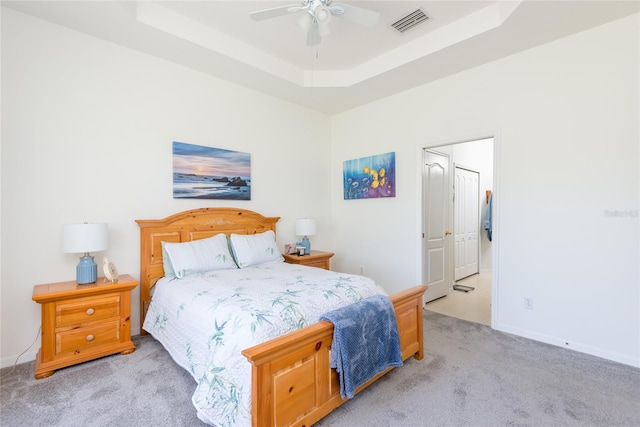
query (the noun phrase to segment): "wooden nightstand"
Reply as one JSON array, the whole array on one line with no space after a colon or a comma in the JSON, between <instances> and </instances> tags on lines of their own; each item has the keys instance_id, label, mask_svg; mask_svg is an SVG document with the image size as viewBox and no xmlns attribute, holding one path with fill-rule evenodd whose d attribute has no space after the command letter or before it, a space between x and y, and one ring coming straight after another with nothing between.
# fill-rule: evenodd
<instances>
[{"instance_id":1,"label":"wooden nightstand","mask_svg":"<svg viewBox=\"0 0 640 427\"><path fill-rule=\"evenodd\" d=\"M113 284L100 276L95 283L80 285L72 281L38 285L34 286L32 299L42 305L41 318L42 325L41 336L41 347L37 355L35 365L35 379L41 379L51 376L57 369L116 353L127 354L132 353L135 349L130 332L131 291L139 284L131 275L120 275L118 281Z\"/></svg>"},{"instance_id":2,"label":"wooden nightstand","mask_svg":"<svg viewBox=\"0 0 640 427\"><path fill-rule=\"evenodd\" d=\"M286 263L295 264L299 264L307 266L322 268L330 271L330 258L334 256L334 253L311 250L311 254L302 256L289 254L283 254Z\"/></svg>"}]
</instances>

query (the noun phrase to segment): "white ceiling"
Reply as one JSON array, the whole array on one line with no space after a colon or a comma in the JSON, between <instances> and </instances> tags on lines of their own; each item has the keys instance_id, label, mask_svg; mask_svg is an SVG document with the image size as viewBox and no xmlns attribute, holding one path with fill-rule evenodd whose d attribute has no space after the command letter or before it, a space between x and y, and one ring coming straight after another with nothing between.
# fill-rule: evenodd
<instances>
[{"instance_id":1,"label":"white ceiling","mask_svg":"<svg viewBox=\"0 0 640 427\"><path fill-rule=\"evenodd\" d=\"M539 0L505 1L476 0L466 1L373 1L345 0L341 2L380 12L380 22L372 27L359 26L334 16L330 22L331 32L317 47L306 47L305 35L297 24L300 12L263 21L249 19L249 12L290 4L299 4L299 0L287 1L197 1L189 0L167 1L65 1L1 0L4 6L128 47L178 63L244 86L330 114L337 113L493 60L635 13L640 12L640 0L604 1L543 1ZM390 27L391 22L420 7L432 19L403 34Z\"/></svg>"}]
</instances>

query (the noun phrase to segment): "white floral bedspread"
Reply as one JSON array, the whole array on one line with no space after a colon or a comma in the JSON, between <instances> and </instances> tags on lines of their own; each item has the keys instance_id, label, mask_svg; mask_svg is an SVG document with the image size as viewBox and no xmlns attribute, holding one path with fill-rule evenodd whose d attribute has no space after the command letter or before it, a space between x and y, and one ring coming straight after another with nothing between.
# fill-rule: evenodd
<instances>
[{"instance_id":1,"label":"white floral bedspread","mask_svg":"<svg viewBox=\"0 0 640 427\"><path fill-rule=\"evenodd\" d=\"M143 327L164 346L178 364L189 371L198 384L191 399L198 412L198 417L208 424L220 426L249 426L251 422L251 366L240 351L252 346L316 322L323 313L352 303L375 294L386 294L382 287L369 278L285 263L272 263L249 268L217 271L183 279L162 278L155 286L153 297Z\"/></svg>"}]
</instances>

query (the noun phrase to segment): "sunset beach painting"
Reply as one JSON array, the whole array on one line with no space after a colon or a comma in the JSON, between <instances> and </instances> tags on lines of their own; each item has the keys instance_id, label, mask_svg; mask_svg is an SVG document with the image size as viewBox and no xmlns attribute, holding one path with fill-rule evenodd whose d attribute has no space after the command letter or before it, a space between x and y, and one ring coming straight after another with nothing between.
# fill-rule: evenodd
<instances>
[{"instance_id":1,"label":"sunset beach painting","mask_svg":"<svg viewBox=\"0 0 640 427\"><path fill-rule=\"evenodd\" d=\"M173 141L173 198L223 199L228 200L251 200L251 175L250 154L236 151L189 144Z\"/></svg>"}]
</instances>

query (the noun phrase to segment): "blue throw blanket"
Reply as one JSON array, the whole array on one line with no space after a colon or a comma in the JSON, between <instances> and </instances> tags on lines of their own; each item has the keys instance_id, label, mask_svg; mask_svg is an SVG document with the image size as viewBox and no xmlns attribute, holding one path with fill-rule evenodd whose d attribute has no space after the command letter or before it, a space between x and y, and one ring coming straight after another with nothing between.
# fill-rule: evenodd
<instances>
[{"instance_id":1,"label":"blue throw blanket","mask_svg":"<svg viewBox=\"0 0 640 427\"><path fill-rule=\"evenodd\" d=\"M334 324L334 331L330 365L337 370L340 380L342 398L353 398L356 389L377 374L392 366L403 366L402 358L394 309L393 305L387 296L381 295L375 295L342 308L330 311L321 316L319 320L325 320Z\"/></svg>"}]
</instances>

